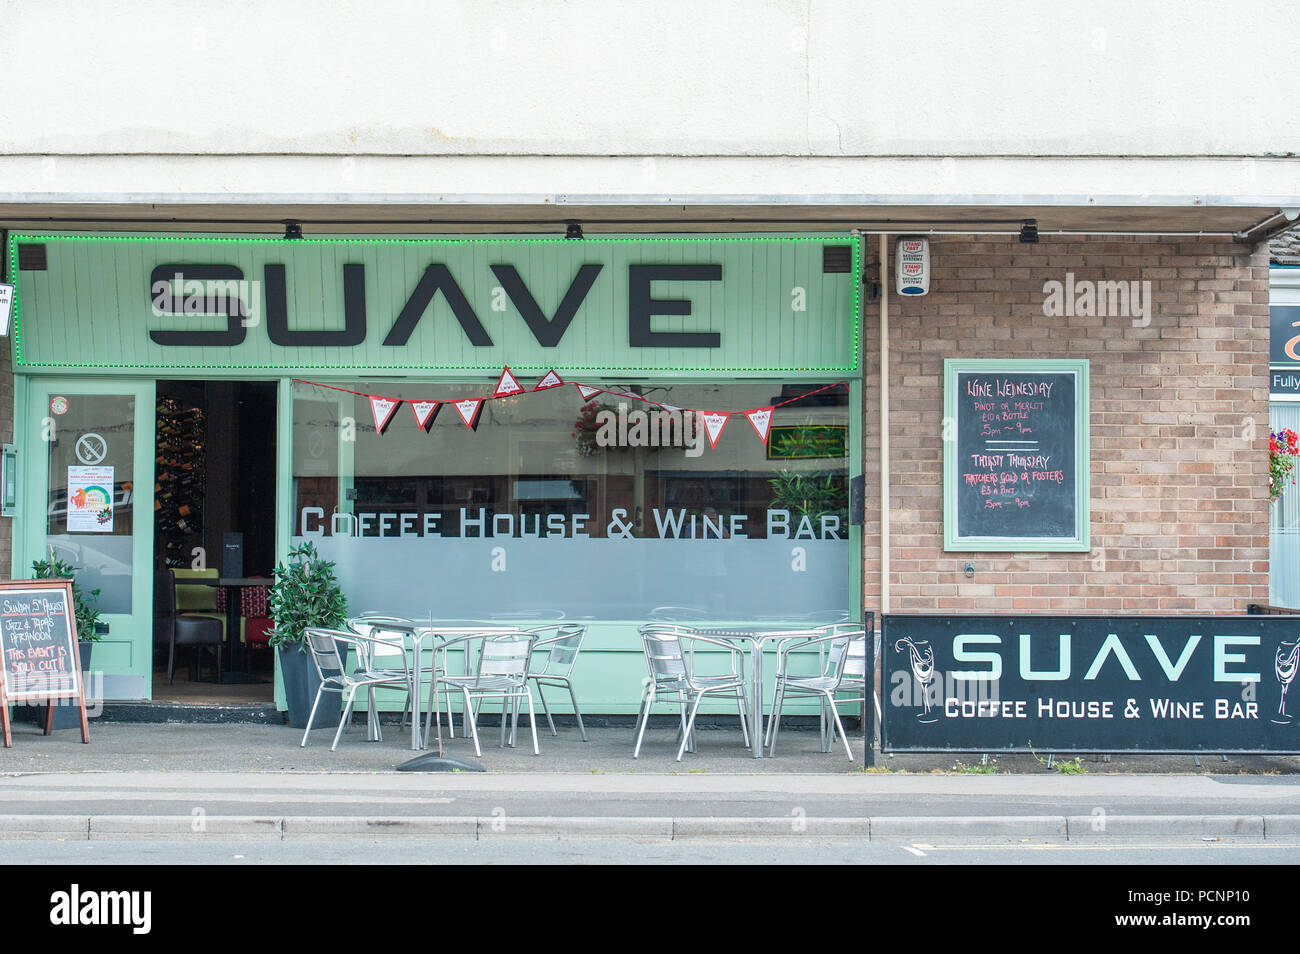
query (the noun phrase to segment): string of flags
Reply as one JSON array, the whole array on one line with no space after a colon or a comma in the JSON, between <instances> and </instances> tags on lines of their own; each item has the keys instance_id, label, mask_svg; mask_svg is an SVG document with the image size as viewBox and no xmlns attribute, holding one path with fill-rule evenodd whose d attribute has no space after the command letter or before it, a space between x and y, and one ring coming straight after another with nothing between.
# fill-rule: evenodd
<instances>
[{"instance_id":1,"label":"string of flags","mask_svg":"<svg viewBox=\"0 0 1300 954\"><path fill-rule=\"evenodd\" d=\"M657 401L631 390L616 390L565 381L554 370L550 370L530 389L526 389L507 365L490 395L458 400L414 400L365 393L334 385L294 378L299 383L361 396L368 399L377 434L383 434L393 419L399 406L404 403L409 404L419 430L428 432L443 405L450 405L468 429L476 430L482 407L486 401L557 388L573 383L585 402L602 393L652 404L666 411L698 414L702 423L711 448L715 447L729 420L738 413L747 419L760 440L766 445L774 410L821 392L848 385L845 381L836 382L771 405L735 412L686 408Z\"/></svg>"}]
</instances>

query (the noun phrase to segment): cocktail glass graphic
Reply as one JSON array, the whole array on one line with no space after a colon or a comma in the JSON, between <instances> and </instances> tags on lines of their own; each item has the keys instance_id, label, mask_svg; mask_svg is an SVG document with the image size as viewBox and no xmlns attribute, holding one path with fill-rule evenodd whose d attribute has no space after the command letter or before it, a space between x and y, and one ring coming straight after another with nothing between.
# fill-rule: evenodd
<instances>
[{"instance_id":1,"label":"cocktail glass graphic","mask_svg":"<svg viewBox=\"0 0 1300 954\"><path fill-rule=\"evenodd\" d=\"M1275 673L1281 687L1281 696L1277 715L1271 720L1274 724L1289 725L1292 721L1285 708L1286 697L1289 686L1294 679L1300 666L1300 640L1280 641L1275 654Z\"/></svg>"},{"instance_id":2,"label":"cocktail glass graphic","mask_svg":"<svg viewBox=\"0 0 1300 954\"><path fill-rule=\"evenodd\" d=\"M916 682L920 685L922 709L917 716L918 723L937 723L938 717L932 711L930 699L931 687L935 677L934 655L933 650L928 641L924 640L917 641L904 637L895 642L894 652L900 652L903 645L907 647L911 669Z\"/></svg>"}]
</instances>

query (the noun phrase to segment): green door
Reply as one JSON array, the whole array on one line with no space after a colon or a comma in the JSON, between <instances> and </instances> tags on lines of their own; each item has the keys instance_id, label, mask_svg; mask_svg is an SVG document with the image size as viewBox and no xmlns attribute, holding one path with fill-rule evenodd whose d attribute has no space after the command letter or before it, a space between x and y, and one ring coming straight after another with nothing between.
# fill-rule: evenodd
<instances>
[{"instance_id":1,"label":"green door","mask_svg":"<svg viewBox=\"0 0 1300 954\"><path fill-rule=\"evenodd\" d=\"M52 555L72 565L83 591L100 590L97 600L106 629L93 651L91 671L102 676L102 685L89 685L94 695L107 699L141 700L152 697L152 599L155 397L154 381L26 377L16 381L17 405L26 408L18 441L20 482L14 541L14 576L31 577L31 561Z\"/></svg>"}]
</instances>

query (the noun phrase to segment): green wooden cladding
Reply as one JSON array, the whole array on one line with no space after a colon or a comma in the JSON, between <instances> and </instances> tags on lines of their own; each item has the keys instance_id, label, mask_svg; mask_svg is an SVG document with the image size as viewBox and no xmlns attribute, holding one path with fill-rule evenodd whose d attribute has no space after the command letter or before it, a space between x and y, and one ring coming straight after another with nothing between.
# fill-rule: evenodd
<instances>
[{"instance_id":1,"label":"green wooden cladding","mask_svg":"<svg viewBox=\"0 0 1300 954\"><path fill-rule=\"evenodd\" d=\"M14 365L20 371L56 370L231 373L237 371L455 374L512 367L517 372L730 372L850 373L859 370L859 246L852 236L602 237L576 241L548 238L343 238L288 240L260 237L12 234L8 272L17 281ZM212 344L219 332L235 329L224 313L159 314L150 289L155 270L165 265L226 266L224 276L241 275L252 307L235 344ZM364 266L365 338L347 345L277 344L271 340L266 301L283 286L289 332L345 330L345 273L353 283L362 273L354 266ZM477 335L452 310L445 281L419 316L404 344L385 343L416 288L430 285L430 266L444 266L484 333ZM652 314L642 332L693 334L671 347L639 345L630 313L648 292ZM600 267L562 335L548 322L591 267ZM823 271L824 246L852 247L852 270ZM210 332L203 345L163 345L150 335L170 331ZM695 266L691 280L647 280L646 266ZM20 245L44 245L47 269L20 268ZM689 301L690 315L671 313L686 306L658 303Z\"/></svg>"}]
</instances>

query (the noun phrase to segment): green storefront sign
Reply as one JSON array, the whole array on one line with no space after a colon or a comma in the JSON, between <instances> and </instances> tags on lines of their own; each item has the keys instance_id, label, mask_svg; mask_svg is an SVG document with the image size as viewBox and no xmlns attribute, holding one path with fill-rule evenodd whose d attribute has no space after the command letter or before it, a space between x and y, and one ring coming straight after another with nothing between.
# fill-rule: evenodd
<instances>
[{"instance_id":1,"label":"green storefront sign","mask_svg":"<svg viewBox=\"0 0 1300 954\"><path fill-rule=\"evenodd\" d=\"M622 237L579 240L520 238L409 239L369 238L288 240L250 237L166 236L82 236L11 234L8 267L18 286L13 359L17 371L237 372L338 371L381 374L447 374L495 370L588 372L849 373L859 369L858 244L849 236Z\"/></svg>"}]
</instances>

